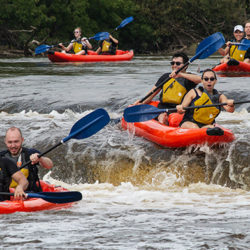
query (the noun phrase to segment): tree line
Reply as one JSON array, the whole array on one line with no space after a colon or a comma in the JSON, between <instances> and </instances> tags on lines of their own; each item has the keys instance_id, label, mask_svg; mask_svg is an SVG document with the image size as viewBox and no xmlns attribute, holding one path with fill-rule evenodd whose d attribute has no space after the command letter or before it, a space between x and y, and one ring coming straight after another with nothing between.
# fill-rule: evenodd
<instances>
[{"instance_id":1,"label":"tree line","mask_svg":"<svg viewBox=\"0 0 250 250\"><path fill-rule=\"evenodd\" d=\"M73 37L73 33L74 28L79 26L83 29L83 36L90 37L101 31L106 31L110 33L119 40L119 48L124 49L134 49L137 54L144 53L168 53L172 51L184 50L192 44L200 41L206 37L216 32L222 32L226 39L231 39L234 25L243 24L250 19L250 0L114 0L20 0L1 0L0 17L0 45L12 48L23 50L27 56L31 54L35 47L41 44L56 44L60 42L69 42ZM118 31L113 30L119 25L122 20L130 16L134 16L134 21ZM96 41L91 42L97 46Z\"/></svg>"}]
</instances>

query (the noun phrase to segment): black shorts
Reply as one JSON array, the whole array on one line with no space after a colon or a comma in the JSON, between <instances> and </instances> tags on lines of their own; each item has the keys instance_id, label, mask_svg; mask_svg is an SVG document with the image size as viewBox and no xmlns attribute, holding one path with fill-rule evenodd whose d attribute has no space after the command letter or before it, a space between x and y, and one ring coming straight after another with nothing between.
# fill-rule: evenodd
<instances>
[{"instance_id":1,"label":"black shorts","mask_svg":"<svg viewBox=\"0 0 250 250\"><path fill-rule=\"evenodd\" d=\"M185 120L185 116L181 122L180 121L179 127L181 127L181 125L185 122L191 122L197 124L199 128L201 128L207 125L213 125L215 122L211 124L203 124L198 122L193 119L188 119L186 118Z\"/></svg>"}]
</instances>

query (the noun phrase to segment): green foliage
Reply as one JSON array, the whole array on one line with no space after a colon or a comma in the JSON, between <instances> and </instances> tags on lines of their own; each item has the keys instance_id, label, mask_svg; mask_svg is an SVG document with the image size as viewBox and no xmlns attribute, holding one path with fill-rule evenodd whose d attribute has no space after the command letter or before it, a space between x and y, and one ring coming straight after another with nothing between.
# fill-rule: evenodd
<instances>
[{"instance_id":1,"label":"green foliage","mask_svg":"<svg viewBox=\"0 0 250 250\"><path fill-rule=\"evenodd\" d=\"M107 31L113 34L119 41L119 47L125 49L133 48L138 53L170 51L185 47L198 42L209 35L219 31L223 33L227 39L231 39L233 27L238 24L243 24L250 16L249 0L169 0L167 1L157 0L54 0L1 0L0 17L0 44L7 44L13 47L24 48L31 39L33 39L51 44L70 41L73 37L72 33L75 27L81 26L83 35L89 37L101 31ZM134 16L134 22L117 31L113 31L120 23L124 19L130 16ZM15 32L18 30L24 30L24 32ZM32 29L34 32L27 32ZM93 40L92 44L97 45Z\"/></svg>"}]
</instances>

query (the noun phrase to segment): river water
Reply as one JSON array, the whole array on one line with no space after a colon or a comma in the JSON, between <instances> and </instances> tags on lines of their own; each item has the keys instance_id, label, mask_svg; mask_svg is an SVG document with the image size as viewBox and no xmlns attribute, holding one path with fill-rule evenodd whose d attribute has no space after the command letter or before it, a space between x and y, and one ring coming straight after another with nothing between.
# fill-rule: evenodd
<instances>
[{"instance_id":1,"label":"river water","mask_svg":"<svg viewBox=\"0 0 250 250\"><path fill-rule=\"evenodd\" d=\"M250 104L237 105L234 114L222 112L216 122L232 130L237 138L233 143L219 147L191 147L183 149L169 149L158 146L142 138L136 137L121 129L120 124L111 123L94 135L83 140L71 140L48 154L56 166L49 172L40 168L41 178L57 185L61 185L71 190L81 191L84 199L69 209L31 213L18 213L0 216L0 248L9 249L130 249L250 249L250 160L249 148L250 134ZM144 96L163 73L170 71L169 63L172 58L160 56L137 56L132 61L119 63L53 64L45 58L0 59L0 149L4 149L4 133L9 126L20 126L25 138L25 146L37 148L42 152L51 147L68 135L72 126L77 120L96 109L101 107L106 109L112 119L120 118L127 105ZM250 77L220 77L216 88L237 101L250 100ZM188 70L196 73L198 68L203 70L218 63L219 58L211 57L204 60L195 60Z\"/></svg>"}]
</instances>

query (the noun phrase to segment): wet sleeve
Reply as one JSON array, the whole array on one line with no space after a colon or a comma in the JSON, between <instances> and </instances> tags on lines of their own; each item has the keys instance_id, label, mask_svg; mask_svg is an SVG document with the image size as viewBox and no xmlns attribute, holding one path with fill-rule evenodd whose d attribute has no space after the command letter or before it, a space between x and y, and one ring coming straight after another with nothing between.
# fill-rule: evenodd
<instances>
[{"instance_id":1,"label":"wet sleeve","mask_svg":"<svg viewBox=\"0 0 250 250\"><path fill-rule=\"evenodd\" d=\"M188 91L194 88L196 88L197 84L192 81L191 81L187 79L186 78L184 83L187 90Z\"/></svg>"},{"instance_id":2,"label":"wet sleeve","mask_svg":"<svg viewBox=\"0 0 250 250\"><path fill-rule=\"evenodd\" d=\"M5 168L8 175L10 177L18 171L19 171L19 170L15 164L10 160L6 158L0 158L1 165L0 163L0 165L4 167Z\"/></svg>"},{"instance_id":3,"label":"wet sleeve","mask_svg":"<svg viewBox=\"0 0 250 250\"><path fill-rule=\"evenodd\" d=\"M244 59L250 59L250 47L249 47L245 55Z\"/></svg>"},{"instance_id":4,"label":"wet sleeve","mask_svg":"<svg viewBox=\"0 0 250 250\"><path fill-rule=\"evenodd\" d=\"M41 154L41 152L37 150L32 148L33 149L29 149L28 151L29 155L31 155L35 153Z\"/></svg>"}]
</instances>

